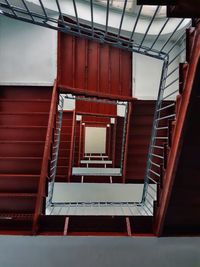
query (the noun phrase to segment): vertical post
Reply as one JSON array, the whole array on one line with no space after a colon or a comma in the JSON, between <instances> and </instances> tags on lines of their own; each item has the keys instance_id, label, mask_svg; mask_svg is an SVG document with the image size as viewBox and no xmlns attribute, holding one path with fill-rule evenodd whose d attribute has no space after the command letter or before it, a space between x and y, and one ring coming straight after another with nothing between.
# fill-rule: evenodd
<instances>
[{"instance_id":1,"label":"vertical post","mask_svg":"<svg viewBox=\"0 0 200 267\"><path fill-rule=\"evenodd\" d=\"M115 167L116 153L116 129L117 131L116 126L116 117L115 120L113 134L112 138L113 138L112 153L112 167L114 168Z\"/></svg>"},{"instance_id":2,"label":"vertical post","mask_svg":"<svg viewBox=\"0 0 200 267\"><path fill-rule=\"evenodd\" d=\"M125 183L126 175L126 170L127 160L128 150L129 136L130 124L131 116L132 108L132 104L130 101L128 104L128 110L126 130L126 134L125 138L126 138L124 150L124 155L123 170L123 183Z\"/></svg>"},{"instance_id":3,"label":"vertical post","mask_svg":"<svg viewBox=\"0 0 200 267\"><path fill-rule=\"evenodd\" d=\"M73 158L75 146L75 135L76 119L76 114L74 109L73 114L73 121L72 125L71 138L70 153L69 162L68 173L67 177L69 183L70 182L70 178L72 173Z\"/></svg>"},{"instance_id":4,"label":"vertical post","mask_svg":"<svg viewBox=\"0 0 200 267\"><path fill-rule=\"evenodd\" d=\"M81 119L80 124L80 130L79 141L79 145L78 160L78 165L80 168L80 163L82 156L82 144L83 132L82 127L83 129L82 121Z\"/></svg>"},{"instance_id":5,"label":"vertical post","mask_svg":"<svg viewBox=\"0 0 200 267\"><path fill-rule=\"evenodd\" d=\"M69 217L67 217L65 218L65 222L63 234L65 237L68 233L69 219Z\"/></svg>"}]
</instances>

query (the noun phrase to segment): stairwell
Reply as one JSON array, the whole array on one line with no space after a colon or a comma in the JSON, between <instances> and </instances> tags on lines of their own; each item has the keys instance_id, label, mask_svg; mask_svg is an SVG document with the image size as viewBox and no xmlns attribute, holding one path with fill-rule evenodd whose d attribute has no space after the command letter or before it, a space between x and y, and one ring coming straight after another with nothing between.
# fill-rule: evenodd
<instances>
[{"instance_id":1,"label":"stairwell","mask_svg":"<svg viewBox=\"0 0 200 267\"><path fill-rule=\"evenodd\" d=\"M145 173L147 156L148 152L149 142L151 134L156 101L147 100L135 100L132 105L132 112L130 122L127 158L126 182L131 183L144 183L144 177Z\"/></svg>"},{"instance_id":2,"label":"stairwell","mask_svg":"<svg viewBox=\"0 0 200 267\"><path fill-rule=\"evenodd\" d=\"M51 100L52 92L52 87L25 87L3 86L0 89L0 231L13 230L31 230L34 211L35 211L36 200L43 156Z\"/></svg>"},{"instance_id":3,"label":"stairwell","mask_svg":"<svg viewBox=\"0 0 200 267\"><path fill-rule=\"evenodd\" d=\"M187 62L180 65L180 71L179 94L176 101L176 118L173 122L173 126L170 132L171 143L167 143L167 153L163 156L166 163L166 167L163 171L162 175L163 179L162 186L159 191L159 196L155 211L155 230L158 235L163 235L167 236L174 235L195 235L199 234L200 220L199 212L200 202L199 194L200 190L199 159L200 144L199 140L200 132L200 122L199 118L200 110L200 93L199 89L200 83L200 52L200 25L195 28L191 28L187 30L186 55Z\"/></svg>"},{"instance_id":4,"label":"stairwell","mask_svg":"<svg viewBox=\"0 0 200 267\"><path fill-rule=\"evenodd\" d=\"M60 143L58 155L57 170L56 178L56 182L65 182L69 181L70 177L69 176L69 168L71 168L72 160L71 155L72 157L73 129L74 111L63 111L62 124L60 140Z\"/></svg>"}]
</instances>

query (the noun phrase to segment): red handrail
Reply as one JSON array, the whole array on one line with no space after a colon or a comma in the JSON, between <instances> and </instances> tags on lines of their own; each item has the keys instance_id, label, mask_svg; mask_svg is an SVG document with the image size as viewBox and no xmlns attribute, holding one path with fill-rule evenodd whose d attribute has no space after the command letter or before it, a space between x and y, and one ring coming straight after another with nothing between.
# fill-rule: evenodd
<instances>
[{"instance_id":1,"label":"red handrail","mask_svg":"<svg viewBox=\"0 0 200 267\"><path fill-rule=\"evenodd\" d=\"M78 165L80 168L81 157L82 159L82 152L81 154L82 148L82 141L83 135L82 137L83 132L82 129L83 131L82 127L83 129L82 121L81 119L80 123L80 127L79 125L80 129L79 141L79 145L78 160Z\"/></svg>"},{"instance_id":2,"label":"red handrail","mask_svg":"<svg viewBox=\"0 0 200 267\"><path fill-rule=\"evenodd\" d=\"M160 205L155 217L155 232L159 237L162 233L163 227L167 209L169 203L175 177L177 162L180 154L179 152L181 148L182 141L182 137L186 116L191 98L192 91L194 84L196 73L200 59L200 26L196 29L195 34L193 41L193 47L191 53L191 58L190 60L183 92L182 97L181 103L178 114L174 131L173 138L173 143L169 155L167 164L167 168L165 174L165 179L164 177L165 182L163 190L160 199Z\"/></svg>"},{"instance_id":3,"label":"red handrail","mask_svg":"<svg viewBox=\"0 0 200 267\"><path fill-rule=\"evenodd\" d=\"M116 153L116 133L117 129L116 125L117 127L116 123L117 123L115 118L114 128L113 129L113 134L112 139L113 137L112 152L112 167L114 168L115 167Z\"/></svg>"},{"instance_id":4,"label":"red handrail","mask_svg":"<svg viewBox=\"0 0 200 267\"><path fill-rule=\"evenodd\" d=\"M38 187L38 191L37 196L35 210L33 220L33 226L32 228L33 234L36 234L38 230L39 225L38 224L39 215L41 214L44 200L45 196L45 191L46 181L48 174L48 170L49 162L51 151L51 145L53 141L53 131L55 123L56 115L55 117L56 112L58 97L57 85L57 81L55 80L52 94L51 103L49 114L47 131L46 136L44 149L40 176Z\"/></svg>"},{"instance_id":5,"label":"red handrail","mask_svg":"<svg viewBox=\"0 0 200 267\"><path fill-rule=\"evenodd\" d=\"M126 177L127 161L128 148L129 138L130 122L131 118L132 107L132 103L130 101L128 104L128 115L126 129L126 139L124 151L124 156L123 169L123 173L122 178L124 184L125 182Z\"/></svg>"},{"instance_id":6,"label":"red handrail","mask_svg":"<svg viewBox=\"0 0 200 267\"><path fill-rule=\"evenodd\" d=\"M76 119L76 114L74 109L73 114L73 121L71 135L70 153L69 160L68 175L68 182L70 182L70 179L72 172L73 157L74 153L73 153L75 149L75 138L74 134L75 135Z\"/></svg>"}]
</instances>

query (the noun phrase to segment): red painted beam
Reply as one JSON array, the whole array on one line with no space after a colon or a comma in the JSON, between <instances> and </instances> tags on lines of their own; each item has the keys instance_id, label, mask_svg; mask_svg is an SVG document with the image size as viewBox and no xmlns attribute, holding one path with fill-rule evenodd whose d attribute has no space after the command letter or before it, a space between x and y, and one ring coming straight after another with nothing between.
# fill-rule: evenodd
<instances>
[{"instance_id":1,"label":"red painted beam","mask_svg":"<svg viewBox=\"0 0 200 267\"><path fill-rule=\"evenodd\" d=\"M117 116L118 115L106 114L91 112L77 111L76 111L76 114L79 115L87 115L97 117L103 117L112 118L116 118Z\"/></svg>"},{"instance_id":2,"label":"red painted beam","mask_svg":"<svg viewBox=\"0 0 200 267\"><path fill-rule=\"evenodd\" d=\"M37 197L36 202L34 215L33 220L33 225L32 230L34 235L35 234L37 233L39 227L38 223L39 217L42 212L43 204L45 200L45 191L47 175L51 149L51 145L53 140L53 129L55 124L55 120L56 116L55 117L57 106L58 100L57 81L55 80L52 94L51 103L49 114L48 124L45 142L45 144L42 163L40 177L39 181Z\"/></svg>"},{"instance_id":3,"label":"red painted beam","mask_svg":"<svg viewBox=\"0 0 200 267\"><path fill-rule=\"evenodd\" d=\"M83 142L82 138L83 140L83 128L82 121L80 121L80 130L79 141L79 145L78 160L78 165L80 168L80 162L82 158L82 151L83 147L82 149Z\"/></svg>"},{"instance_id":4,"label":"red painted beam","mask_svg":"<svg viewBox=\"0 0 200 267\"><path fill-rule=\"evenodd\" d=\"M135 98L128 96L113 95L111 94L92 91L82 89L78 88L75 88L68 86L60 84L59 87L60 93L67 94L72 94L80 96L84 96L93 98L102 99L106 99L116 101L116 100L123 101L133 101L137 98Z\"/></svg>"},{"instance_id":5,"label":"red painted beam","mask_svg":"<svg viewBox=\"0 0 200 267\"><path fill-rule=\"evenodd\" d=\"M112 166L115 167L115 163L116 155L115 157L116 149L116 118L115 121L113 129L113 134L112 139L113 137L112 152Z\"/></svg>"},{"instance_id":6,"label":"red painted beam","mask_svg":"<svg viewBox=\"0 0 200 267\"><path fill-rule=\"evenodd\" d=\"M122 180L123 178L123 183L125 183L126 177L127 161L128 150L129 138L130 125L131 115L132 110L132 106L131 104L133 103L129 103L128 108L128 115L127 119L126 132L124 154L123 170Z\"/></svg>"},{"instance_id":7,"label":"red painted beam","mask_svg":"<svg viewBox=\"0 0 200 267\"><path fill-rule=\"evenodd\" d=\"M74 143L75 133L75 129L76 125L75 127L76 121L76 114L74 110L73 113L73 120L72 127L71 138L70 153L69 160L68 175L68 182L70 182L70 178L72 173L72 169L73 165L72 167L73 159L73 152L75 148Z\"/></svg>"}]
</instances>

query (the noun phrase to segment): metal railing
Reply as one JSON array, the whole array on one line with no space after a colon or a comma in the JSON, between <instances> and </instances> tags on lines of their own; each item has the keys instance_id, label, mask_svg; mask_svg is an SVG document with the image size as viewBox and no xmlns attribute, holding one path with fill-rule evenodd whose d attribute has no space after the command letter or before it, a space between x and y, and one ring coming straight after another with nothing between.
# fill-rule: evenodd
<instances>
[{"instance_id":1,"label":"metal railing","mask_svg":"<svg viewBox=\"0 0 200 267\"><path fill-rule=\"evenodd\" d=\"M73 16L65 14L63 2L62 4L60 0L55 0L54 10L54 14L58 13L56 17L50 14L46 1L42 0L37 1L37 8L33 9L29 1L25 0L19 0L14 2L11 0L0 0L0 14L15 19L52 29L72 34L76 36L80 36L91 40L95 40L102 43L107 43L116 47L135 52L160 59L164 59L166 55L165 49L168 45L168 41L161 47L157 46L159 40L164 31L173 18L169 18L163 19L163 24L161 23L156 27L159 31L155 39L152 43L148 44L147 40L148 35L151 31L157 21L160 20L159 14L160 6L156 6L155 11L152 11L152 15L149 19L146 30L141 34L141 38L137 39L138 30L144 18L143 11L144 13L144 6L142 5L137 8L137 13L133 19L133 25L132 30L127 31L124 27L125 23L125 16L131 17L131 14L128 10L127 5L127 1L125 0L120 12L118 12L119 22L119 26L114 30L110 26L111 14L114 10L112 4L109 0L100 8L104 10L105 22L104 27L99 27L95 20L95 12L98 7L97 1L89 0L84 4L88 4L88 11L90 15L86 26L81 18L79 2L76 0L72 0ZM169 41L184 25L184 19L179 19L174 22L175 29L172 31L172 35L169 36Z\"/></svg>"},{"instance_id":2,"label":"metal railing","mask_svg":"<svg viewBox=\"0 0 200 267\"><path fill-rule=\"evenodd\" d=\"M185 33L180 36L168 51L168 55L163 62L163 66L159 90L156 105L153 122L152 130L151 139L149 147L145 177L144 187L142 199L142 203L145 205L150 204L151 208L153 214L154 201L157 200L157 191L162 185L163 173L163 169L166 164L167 158L166 160L165 154L166 150L169 145L169 139L171 134L171 124L176 118L176 98L179 94L179 64L181 61L185 62ZM157 188L154 196L149 192L152 188L152 184L156 185ZM177 53L173 53L177 45L183 46ZM181 55L184 57L181 60Z\"/></svg>"},{"instance_id":3,"label":"metal railing","mask_svg":"<svg viewBox=\"0 0 200 267\"><path fill-rule=\"evenodd\" d=\"M52 203L52 205L47 208L47 215L63 215L67 216L80 215L94 215L94 216L98 215L102 216L106 215L113 216L148 216L152 215L150 210L148 206L142 205L138 202L83 202L68 202L64 203L58 202L54 202L56 203Z\"/></svg>"},{"instance_id":4,"label":"metal railing","mask_svg":"<svg viewBox=\"0 0 200 267\"><path fill-rule=\"evenodd\" d=\"M123 129L122 140L121 155L121 159L120 164L121 172L123 173L124 166L125 152L125 148L127 136L127 130L128 114L128 110L129 106L127 102L125 104L124 124Z\"/></svg>"},{"instance_id":5,"label":"metal railing","mask_svg":"<svg viewBox=\"0 0 200 267\"><path fill-rule=\"evenodd\" d=\"M55 180L57 168L58 155L59 151L60 139L61 136L62 122L63 113L64 99L60 94L58 104L56 118L56 123L54 135L54 140L52 150L52 159L50 165L50 172L48 188L48 196L46 199L46 207L48 207L52 202L54 187Z\"/></svg>"}]
</instances>

